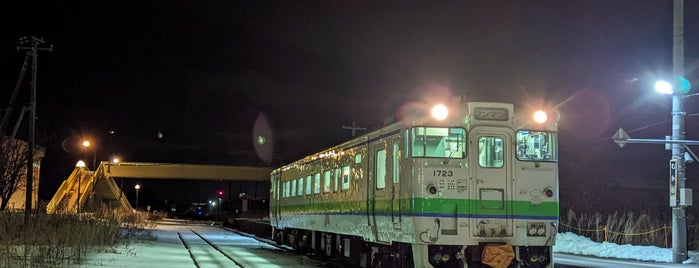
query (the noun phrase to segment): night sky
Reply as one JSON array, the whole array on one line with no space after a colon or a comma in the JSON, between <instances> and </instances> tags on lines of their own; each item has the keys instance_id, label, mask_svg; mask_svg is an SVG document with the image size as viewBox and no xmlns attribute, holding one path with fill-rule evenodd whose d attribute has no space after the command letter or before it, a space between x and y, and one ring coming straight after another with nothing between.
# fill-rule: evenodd
<instances>
[{"instance_id":1,"label":"night sky","mask_svg":"<svg viewBox=\"0 0 699 268\"><path fill-rule=\"evenodd\" d=\"M374 129L406 105L438 95L465 96L467 100L512 102L520 109L538 106L554 107L569 98L560 108L561 194L581 184L614 187L642 182L665 192L669 153L659 145L630 145L620 150L609 138L621 126L636 138L661 138L670 133L670 98L655 94L651 82L672 73L672 1L290 1L137 1L22 1L0 11L0 107L5 108L25 55L16 49L18 37L36 34L54 47L54 51L40 53L38 71L38 142L48 150L42 165L40 197L49 200L62 180L66 178L78 159L90 159L92 153L81 151L77 144L84 136L95 140L98 160L106 160L109 151L126 161L276 166L348 139L352 132L341 127L352 123ZM686 77L698 82L699 48L699 1L685 1L685 41ZM271 129L272 160L262 160L253 147L253 124L264 116ZM687 117L687 139L695 139L699 119ZM696 113L697 100L687 98L686 112ZM28 74L21 92L26 105L29 91ZM570 191L575 196L586 194Z\"/></svg>"}]
</instances>

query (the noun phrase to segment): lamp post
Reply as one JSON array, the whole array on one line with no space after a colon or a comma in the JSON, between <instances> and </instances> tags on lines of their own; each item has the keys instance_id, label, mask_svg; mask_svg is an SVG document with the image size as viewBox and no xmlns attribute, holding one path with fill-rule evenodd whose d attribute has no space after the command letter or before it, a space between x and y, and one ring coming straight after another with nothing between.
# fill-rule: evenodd
<instances>
[{"instance_id":1,"label":"lamp post","mask_svg":"<svg viewBox=\"0 0 699 268\"><path fill-rule=\"evenodd\" d=\"M688 259L687 244L686 206L691 205L691 200L685 200L686 195L685 180L686 182L684 157L685 151L685 147L681 144L671 144L672 154L670 161L670 205L672 208L672 249L673 255L671 260L675 263L680 263ZM684 76L684 0L673 0L673 51L672 55L673 69L673 74L676 80L671 84L675 91L690 90L684 87L683 81L678 79ZM682 108L683 104L681 94L676 93L672 95L672 140L683 140L685 136L685 113ZM673 176L675 181L673 186ZM675 194L673 199L673 189Z\"/></svg>"},{"instance_id":2,"label":"lamp post","mask_svg":"<svg viewBox=\"0 0 699 268\"><path fill-rule=\"evenodd\" d=\"M674 143L670 146L672 153L669 164L670 173L669 184L669 204L672 210L672 248L673 254L672 259L674 263L680 263L688 258L687 245L686 207L692 204L691 197L687 195L685 167L685 144ZM678 83L673 84L665 81L658 81L655 85L655 90L663 94L672 95L672 125L671 130L672 136L668 139L675 140L684 140L685 136L685 113L682 108L683 104L682 100L684 96L676 92Z\"/></svg>"},{"instance_id":3,"label":"lamp post","mask_svg":"<svg viewBox=\"0 0 699 268\"><path fill-rule=\"evenodd\" d=\"M96 170L96 148L93 147L93 157L92 168ZM91 147L92 144L91 143L89 140L83 140L82 145L84 148L88 148Z\"/></svg>"},{"instance_id":4,"label":"lamp post","mask_svg":"<svg viewBox=\"0 0 699 268\"><path fill-rule=\"evenodd\" d=\"M81 189L81 179L83 174L82 173L82 168L86 167L84 161L80 160L76 163L76 167L80 168L79 170L78 177L78 181L77 200L77 212L79 215L80 211L80 207Z\"/></svg>"},{"instance_id":5,"label":"lamp post","mask_svg":"<svg viewBox=\"0 0 699 268\"><path fill-rule=\"evenodd\" d=\"M142 187L138 184L136 184L134 188L135 188L136 192L136 208L138 211L139 195L139 189Z\"/></svg>"}]
</instances>

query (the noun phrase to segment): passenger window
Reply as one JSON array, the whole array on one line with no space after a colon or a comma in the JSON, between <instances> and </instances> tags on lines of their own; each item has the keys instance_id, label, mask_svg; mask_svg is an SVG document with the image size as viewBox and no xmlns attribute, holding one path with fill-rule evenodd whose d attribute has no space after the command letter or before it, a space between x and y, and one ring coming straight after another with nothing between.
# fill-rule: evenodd
<instances>
[{"instance_id":1,"label":"passenger window","mask_svg":"<svg viewBox=\"0 0 699 268\"><path fill-rule=\"evenodd\" d=\"M334 184L333 188L335 192L337 192L339 188L340 168L336 168L334 171Z\"/></svg>"},{"instance_id":2,"label":"passenger window","mask_svg":"<svg viewBox=\"0 0 699 268\"><path fill-rule=\"evenodd\" d=\"M306 178L306 192L305 190L306 195L310 195L311 193L311 189L312 185L311 184L311 180L312 176L310 175L309 174Z\"/></svg>"},{"instance_id":3,"label":"passenger window","mask_svg":"<svg viewBox=\"0 0 699 268\"><path fill-rule=\"evenodd\" d=\"M499 168L503 167L504 163L504 148L503 139L500 137L485 136L479 138L479 144L478 142L479 150L479 166L487 168Z\"/></svg>"},{"instance_id":4,"label":"passenger window","mask_svg":"<svg viewBox=\"0 0 699 268\"><path fill-rule=\"evenodd\" d=\"M399 173L400 156L401 152L400 152L398 143L394 143L393 150L393 157L392 155L393 163L392 169L393 173L393 181L394 183L398 183L400 182ZM398 142L400 141L395 141Z\"/></svg>"},{"instance_id":5,"label":"passenger window","mask_svg":"<svg viewBox=\"0 0 699 268\"><path fill-rule=\"evenodd\" d=\"M314 187L313 188L313 192L314 194L318 194L320 191L320 173L316 173L314 177L313 182Z\"/></svg>"},{"instance_id":6,"label":"passenger window","mask_svg":"<svg viewBox=\"0 0 699 268\"><path fill-rule=\"evenodd\" d=\"M376 176L376 189L384 189L386 186L386 150L380 150L376 152L375 172Z\"/></svg>"},{"instance_id":7,"label":"passenger window","mask_svg":"<svg viewBox=\"0 0 699 268\"><path fill-rule=\"evenodd\" d=\"M296 192L297 182L296 180L293 180L289 182L291 187L291 189L290 196L292 197L296 196Z\"/></svg>"},{"instance_id":8,"label":"passenger window","mask_svg":"<svg viewBox=\"0 0 699 268\"><path fill-rule=\"evenodd\" d=\"M328 171L324 171L323 176L323 192L326 193L330 192L331 188L331 184L330 186L331 180L331 174L330 170L326 170Z\"/></svg>"},{"instance_id":9,"label":"passenger window","mask_svg":"<svg viewBox=\"0 0 699 268\"><path fill-rule=\"evenodd\" d=\"M298 184L297 188L298 192L297 195L299 196L303 195L303 177L299 178L298 179Z\"/></svg>"},{"instance_id":10,"label":"passenger window","mask_svg":"<svg viewBox=\"0 0 699 268\"><path fill-rule=\"evenodd\" d=\"M283 196L284 198L288 197L289 190L289 186L288 182L284 182L283 185Z\"/></svg>"},{"instance_id":11,"label":"passenger window","mask_svg":"<svg viewBox=\"0 0 699 268\"><path fill-rule=\"evenodd\" d=\"M350 166L348 165L342 167L342 190L344 191L349 189L350 187Z\"/></svg>"}]
</instances>

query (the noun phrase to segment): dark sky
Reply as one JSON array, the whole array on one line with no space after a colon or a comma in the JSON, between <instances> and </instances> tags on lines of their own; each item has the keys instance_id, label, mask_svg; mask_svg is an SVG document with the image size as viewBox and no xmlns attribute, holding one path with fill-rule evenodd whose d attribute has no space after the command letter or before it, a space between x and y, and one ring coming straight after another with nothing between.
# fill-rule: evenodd
<instances>
[{"instance_id":1,"label":"dark sky","mask_svg":"<svg viewBox=\"0 0 699 268\"><path fill-rule=\"evenodd\" d=\"M406 103L423 100L433 94L465 95L468 100L512 102L522 108L540 105L554 106L575 95L561 107L561 148L601 148L614 151L610 158L645 152L667 158L669 153L647 145L634 145L636 149L621 151L608 139L619 126L631 130L669 119L670 98L655 96L650 81L672 73L672 1L516 1L137 1L22 1L0 11L0 107L5 107L19 72L25 52L16 50L18 38L25 35L38 35L54 46L53 53L40 53L38 75L38 141L48 149L42 168L42 197L48 199L71 170L77 159L88 158L76 145L82 136L96 139L98 160L106 160L108 150L128 161L264 165L253 150L252 126L261 114L265 114L273 133L274 164L285 163L348 138L351 133L341 127L353 123L370 128L379 126ZM699 38L699 2L685 2L685 54L688 79L696 78ZM637 138L660 138L670 132L669 123L631 133ZM696 103L688 98L687 109L691 114ZM688 138L692 138L690 126L698 121L688 118ZM25 103L29 89L27 82L23 88ZM660 161L658 174L668 163Z\"/></svg>"}]
</instances>

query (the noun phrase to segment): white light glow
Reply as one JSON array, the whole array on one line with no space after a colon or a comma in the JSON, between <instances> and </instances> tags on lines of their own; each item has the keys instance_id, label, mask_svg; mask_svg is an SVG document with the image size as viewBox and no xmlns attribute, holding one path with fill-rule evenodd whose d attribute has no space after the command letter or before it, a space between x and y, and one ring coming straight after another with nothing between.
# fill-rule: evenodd
<instances>
[{"instance_id":1,"label":"white light glow","mask_svg":"<svg viewBox=\"0 0 699 268\"><path fill-rule=\"evenodd\" d=\"M674 92L671 84L665 81L657 81L655 84L655 89L660 93L670 95Z\"/></svg>"},{"instance_id":2,"label":"white light glow","mask_svg":"<svg viewBox=\"0 0 699 268\"><path fill-rule=\"evenodd\" d=\"M85 162L81 160L80 160L76 163L76 167L78 167L82 168L86 166Z\"/></svg>"},{"instance_id":3,"label":"white light glow","mask_svg":"<svg viewBox=\"0 0 699 268\"><path fill-rule=\"evenodd\" d=\"M448 114L448 110L446 106L442 104L437 104L439 105L435 105L432 109L432 115L435 119L439 120L443 120L447 118Z\"/></svg>"},{"instance_id":4,"label":"white light glow","mask_svg":"<svg viewBox=\"0 0 699 268\"><path fill-rule=\"evenodd\" d=\"M547 121L547 114L543 111L536 111L533 116L533 118L536 122L541 123L543 123Z\"/></svg>"}]
</instances>

